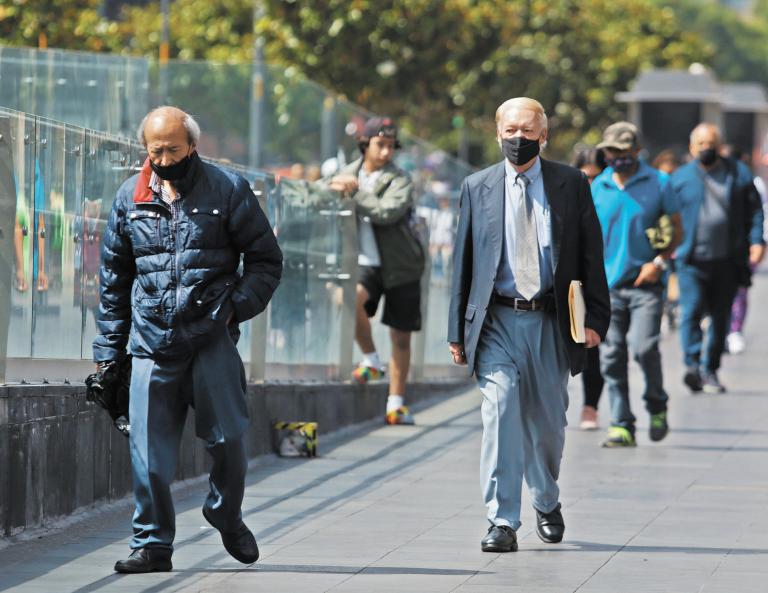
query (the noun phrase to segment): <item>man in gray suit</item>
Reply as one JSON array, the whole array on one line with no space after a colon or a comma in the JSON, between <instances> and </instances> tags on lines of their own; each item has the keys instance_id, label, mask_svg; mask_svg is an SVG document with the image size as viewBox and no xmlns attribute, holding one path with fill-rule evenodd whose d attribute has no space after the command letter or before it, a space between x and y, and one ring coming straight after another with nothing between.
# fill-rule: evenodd
<instances>
[{"instance_id":1,"label":"man in gray suit","mask_svg":"<svg viewBox=\"0 0 768 593\"><path fill-rule=\"evenodd\" d=\"M539 102L522 96L504 102L496 112L497 138L505 160L467 177L462 186L460 214L454 253L454 268L448 335L453 362L466 365L475 373L482 393L483 439L481 453L481 484L490 526L480 545L484 552L511 552L517 550L516 530L520 527L521 492L523 477L528 485L537 517L537 533L545 543L561 542L564 531L557 481L565 437L568 371L575 375L584 370L586 348L596 347L605 336L610 318L610 303L603 262L602 237L586 177L576 169L540 158L538 153L548 134L546 113ZM571 339L568 299L569 285L574 279L581 282L587 307L585 345Z\"/></svg>"}]
</instances>

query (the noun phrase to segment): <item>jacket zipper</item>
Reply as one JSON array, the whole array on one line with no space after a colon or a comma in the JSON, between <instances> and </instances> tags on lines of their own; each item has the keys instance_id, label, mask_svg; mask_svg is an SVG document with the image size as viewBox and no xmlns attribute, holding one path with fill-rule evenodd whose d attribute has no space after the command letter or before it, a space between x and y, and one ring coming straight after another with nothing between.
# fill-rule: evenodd
<instances>
[{"instance_id":1,"label":"jacket zipper","mask_svg":"<svg viewBox=\"0 0 768 593\"><path fill-rule=\"evenodd\" d=\"M175 209L171 206L171 231L173 238L174 244L173 248L174 252L171 260L172 270L172 277L175 283L175 307L177 319L177 326L181 335L184 340L188 340L187 333L185 329L184 324L179 311L181 300L181 277L180 254L180 244L178 220L175 213Z\"/></svg>"}]
</instances>

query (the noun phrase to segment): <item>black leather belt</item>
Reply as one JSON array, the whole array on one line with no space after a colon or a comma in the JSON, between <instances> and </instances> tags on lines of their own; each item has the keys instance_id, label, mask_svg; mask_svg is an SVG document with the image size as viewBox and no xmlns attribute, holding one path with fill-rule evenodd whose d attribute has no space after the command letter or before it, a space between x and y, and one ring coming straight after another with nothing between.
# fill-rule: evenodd
<instances>
[{"instance_id":1,"label":"black leather belt","mask_svg":"<svg viewBox=\"0 0 768 593\"><path fill-rule=\"evenodd\" d=\"M550 293L541 296L540 298L528 301L524 299L508 297L500 295L494 292L492 296L491 302L500 305L509 307L519 311L554 311L554 295Z\"/></svg>"}]
</instances>

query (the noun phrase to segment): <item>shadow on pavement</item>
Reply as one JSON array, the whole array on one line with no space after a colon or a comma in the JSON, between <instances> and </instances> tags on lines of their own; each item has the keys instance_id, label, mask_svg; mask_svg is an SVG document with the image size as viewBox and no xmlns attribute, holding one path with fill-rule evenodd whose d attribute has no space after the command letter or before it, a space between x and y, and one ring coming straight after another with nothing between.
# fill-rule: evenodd
<instances>
[{"instance_id":1,"label":"shadow on pavement","mask_svg":"<svg viewBox=\"0 0 768 593\"><path fill-rule=\"evenodd\" d=\"M362 459L352 461L342 467L326 473L311 481L249 509L244 509L243 518L251 517L342 475L348 474L361 467L381 460L395 451L411 446L426 436L463 420L476 412L472 409L455 415L436 425L418 426L421 430ZM66 536L76 526L72 525L62 532L31 542L24 542L6 549L0 555L0 592L41 576L75 560L84 554L82 547L53 565L47 564L39 573L13 572L14 564L22 564L36 553L45 556L45 550L36 550L37 546L56 546L58 539L63 547L72 540L72 535ZM317 503L308 509L304 509L256 533L257 541L272 537L284 529L290 529L302 518L326 510L335 503L349 500L363 490L373 487L391 476L391 471L387 470L374 475L361 477L360 482L337 494L317 499ZM182 574L189 579L192 575L213 572L202 567L229 556L221 547L188 570L175 570L169 577L146 588L136 588L144 593L154 593L164 590L172 579L176 585L180 578L171 576ZM295 468L298 463L308 463L312 460L282 460L276 457L274 462L251 471L246 482L246 488L253 486L262 480L286 470ZM183 494L174 501L177 515L201 506L203 501L200 495L205 486L201 483ZM113 573L97 579L77 589L72 593L91 593L108 587L120 575ZM324 452L328 452L381 427L367 424L358 430L354 430L338 439ZM210 534L211 530L206 530L174 543L175 553L187 546L198 542ZM420 463L446 451L442 444L425 450L418 457L411 460L412 464ZM467 427L455 438L461 438L478 429L476 425L463 424ZM103 540L93 543L92 552L109 544ZM130 526L125 534L110 540L116 542L130 536ZM98 567L98 571L113 569L111 562L108 566ZM19 557L14 560L11 555ZM81 543L88 540L80 539Z\"/></svg>"}]
</instances>

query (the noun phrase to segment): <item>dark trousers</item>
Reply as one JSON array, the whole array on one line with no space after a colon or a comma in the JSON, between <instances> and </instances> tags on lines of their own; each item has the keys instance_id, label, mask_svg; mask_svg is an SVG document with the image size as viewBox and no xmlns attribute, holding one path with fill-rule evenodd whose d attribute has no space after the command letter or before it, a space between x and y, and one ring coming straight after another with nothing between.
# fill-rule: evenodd
<instances>
[{"instance_id":1,"label":"dark trousers","mask_svg":"<svg viewBox=\"0 0 768 593\"><path fill-rule=\"evenodd\" d=\"M209 478L210 491L204 504L209 518L216 528L223 531L235 531L241 523L241 507L247 463L245 436L248 418L245 394L246 385L244 369L237 350L226 328L222 325L211 333L206 344L187 357L157 360L133 357L130 395L130 447L136 508L133 518L134 537L131 543L131 548L162 547L171 549L175 534L175 514L170 487L176 471L180 442L189 405L195 408L195 428L197 436L205 440L212 459L212 466Z\"/></svg>"},{"instance_id":2,"label":"dark trousers","mask_svg":"<svg viewBox=\"0 0 768 593\"><path fill-rule=\"evenodd\" d=\"M679 330L685 365L689 367L700 367L707 372L714 372L719 369L729 322L731 307L737 288L736 266L729 259L703 262L678 263L677 267L680 292L680 317ZM710 320L705 348L701 323L703 316L709 316Z\"/></svg>"},{"instance_id":3,"label":"dark trousers","mask_svg":"<svg viewBox=\"0 0 768 593\"><path fill-rule=\"evenodd\" d=\"M600 368L600 363L599 348L595 347L587 349L586 367L582 373L582 377L584 397L584 406L589 406L597 408L604 385L604 380Z\"/></svg>"}]
</instances>

